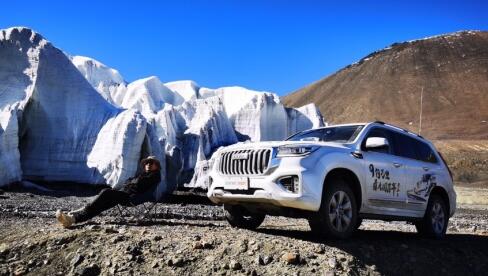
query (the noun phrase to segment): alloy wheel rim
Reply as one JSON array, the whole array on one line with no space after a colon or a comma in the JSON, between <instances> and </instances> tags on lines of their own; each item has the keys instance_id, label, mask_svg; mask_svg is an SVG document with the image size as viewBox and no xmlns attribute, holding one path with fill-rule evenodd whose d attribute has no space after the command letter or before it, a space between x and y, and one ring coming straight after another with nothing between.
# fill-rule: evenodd
<instances>
[{"instance_id":1,"label":"alloy wheel rim","mask_svg":"<svg viewBox=\"0 0 488 276\"><path fill-rule=\"evenodd\" d=\"M335 231L340 232L345 232L349 227L351 223L352 219L352 208L351 201L349 197L345 192L341 191L337 191L337 192L333 194L329 203L329 219L331 224Z\"/></svg>"},{"instance_id":2,"label":"alloy wheel rim","mask_svg":"<svg viewBox=\"0 0 488 276\"><path fill-rule=\"evenodd\" d=\"M436 234L440 234L444 231L445 217L444 210L439 202L435 202L433 205L432 210L432 217L431 215L433 229Z\"/></svg>"}]
</instances>

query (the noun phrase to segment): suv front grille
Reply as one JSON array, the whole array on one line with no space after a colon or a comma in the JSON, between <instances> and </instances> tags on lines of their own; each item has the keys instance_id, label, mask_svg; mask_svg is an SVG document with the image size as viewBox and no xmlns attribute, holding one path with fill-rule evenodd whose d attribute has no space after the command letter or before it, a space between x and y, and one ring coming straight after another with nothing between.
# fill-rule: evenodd
<instances>
[{"instance_id":1,"label":"suv front grille","mask_svg":"<svg viewBox=\"0 0 488 276\"><path fill-rule=\"evenodd\" d=\"M221 173L225 175L260 175L264 173L268 167L271 156L271 149L259 149L255 150L240 150L222 153L220 160L219 168Z\"/></svg>"}]
</instances>

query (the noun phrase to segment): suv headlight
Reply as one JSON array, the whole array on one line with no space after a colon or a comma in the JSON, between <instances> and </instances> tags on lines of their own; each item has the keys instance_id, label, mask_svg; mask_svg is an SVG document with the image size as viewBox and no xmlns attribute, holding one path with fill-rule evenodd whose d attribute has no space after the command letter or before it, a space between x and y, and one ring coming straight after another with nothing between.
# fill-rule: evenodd
<instances>
[{"instance_id":1,"label":"suv headlight","mask_svg":"<svg viewBox=\"0 0 488 276\"><path fill-rule=\"evenodd\" d=\"M301 146L282 146L277 148L277 157L294 156L298 157L299 156L304 156L309 154L315 151L320 147L316 146L305 146L299 145Z\"/></svg>"}]
</instances>

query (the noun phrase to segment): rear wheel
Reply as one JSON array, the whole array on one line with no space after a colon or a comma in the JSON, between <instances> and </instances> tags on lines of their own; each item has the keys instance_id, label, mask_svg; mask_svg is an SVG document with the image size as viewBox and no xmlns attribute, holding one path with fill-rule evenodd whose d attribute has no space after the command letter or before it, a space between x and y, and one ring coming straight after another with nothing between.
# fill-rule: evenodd
<instances>
[{"instance_id":1,"label":"rear wheel","mask_svg":"<svg viewBox=\"0 0 488 276\"><path fill-rule=\"evenodd\" d=\"M313 232L321 236L330 236L334 238L338 238L343 239L348 237L359 227L357 209L355 198L353 192L345 182L341 179L335 179L328 186L324 187L325 191L324 190L320 209L313 217L309 219L309 224Z\"/></svg>"},{"instance_id":2,"label":"rear wheel","mask_svg":"<svg viewBox=\"0 0 488 276\"><path fill-rule=\"evenodd\" d=\"M430 196L427 208L423 219L415 224L417 230L419 234L432 238L440 239L444 237L446 233L449 219L446 203L439 195L434 195Z\"/></svg>"},{"instance_id":3,"label":"rear wheel","mask_svg":"<svg viewBox=\"0 0 488 276\"><path fill-rule=\"evenodd\" d=\"M241 206L231 205L224 204L224 210L226 219L231 226L241 228L253 230L257 228L261 225L265 218L264 214L250 212Z\"/></svg>"},{"instance_id":4,"label":"rear wheel","mask_svg":"<svg viewBox=\"0 0 488 276\"><path fill-rule=\"evenodd\" d=\"M363 219L362 218L358 218L357 221L354 231L358 230L362 223Z\"/></svg>"}]
</instances>

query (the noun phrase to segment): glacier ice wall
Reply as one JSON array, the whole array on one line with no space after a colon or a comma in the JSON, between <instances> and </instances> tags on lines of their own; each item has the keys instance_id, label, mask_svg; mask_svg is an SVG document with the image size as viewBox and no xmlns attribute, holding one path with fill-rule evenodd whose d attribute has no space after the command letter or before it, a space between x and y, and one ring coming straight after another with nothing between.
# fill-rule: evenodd
<instances>
[{"instance_id":1,"label":"glacier ice wall","mask_svg":"<svg viewBox=\"0 0 488 276\"><path fill-rule=\"evenodd\" d=\"M12 28L0 31L0 94L1 125L0 130L0 149L2 154L0 160L0 176L6 175L0 179L0 187L20 178L30 180L54 181L117 185L136 172L143 149L152 149L149 144L155 145L153 150L160 156L164 156L154 131L147 131L147 121L138 111L118 109L103 98L64 54L39 35L27 28ZM165 189L164 179L159 186L159 192Z\"/></svg>"},{"instance_id":2,"label":"glacier ice wall","mask_svg":"<svg viewBox=\"0 0 488 276\"><path fill-rule=\"evenodd\" d=\"M0 30L0 186L8 184L12 182L21 180L22 176L19 147L19 119L25 106L32 94L35 81L35 73L37 69L38 61L35 57L39 54L38 47L31 47L32 44L37 45L45 44L41 36L23 29L9 29L7 30Z\"/></svg>"}]
</instances>

